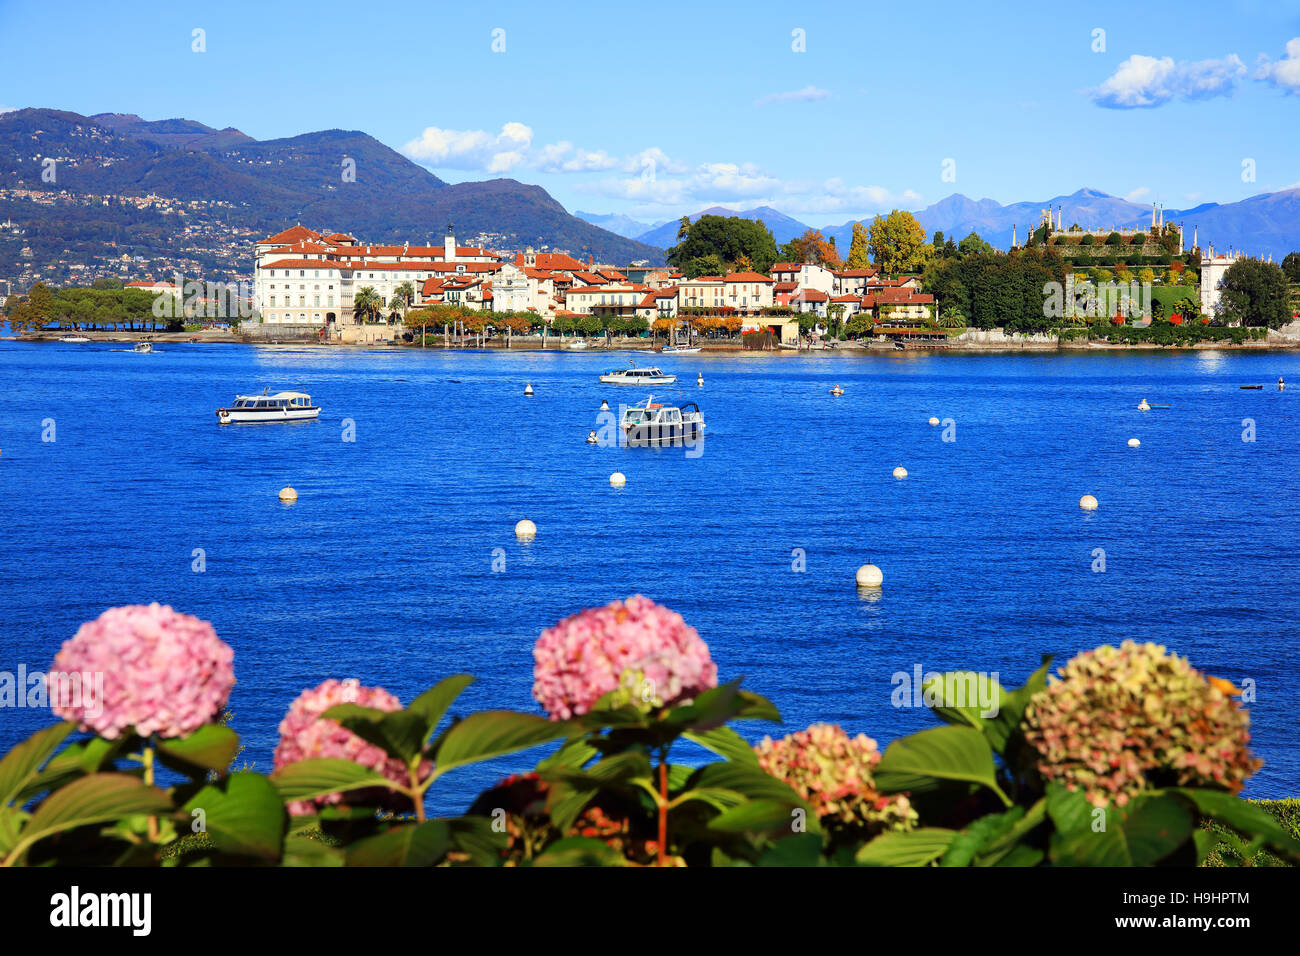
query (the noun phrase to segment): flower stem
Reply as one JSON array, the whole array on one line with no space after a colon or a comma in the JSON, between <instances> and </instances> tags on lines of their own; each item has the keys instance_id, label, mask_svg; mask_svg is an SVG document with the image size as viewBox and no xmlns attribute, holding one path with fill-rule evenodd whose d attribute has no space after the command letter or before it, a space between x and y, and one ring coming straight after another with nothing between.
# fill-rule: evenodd
<instances>
[{"instance_id":1,"label":"flower stem","mask_svg":"<svg viewBox=\"0 0 1300 956\"><path fill-rule=\"evenodd\" d=\"M420 786L419 775L419 757L417 756L415 763L408 766L408 770L411 787L411 794L418 823L427 822L424 804L425 789Z\"/></svg>"},{"instance_id":2,"label":"flower stem","mask_svg":"<svg viewBox=\"0 0 1300 956\"><path fill-rule=\"evenodd\" d=\"M154 783L154 749L150 739L144 745L142 752L143 780L146 786L152 787ZM147 821L147 833L151 842L157 842L159 835L158 817L150 815Z\"/></svg>"},{"instance_id":3,"label":"flower stem","mask_svg":"<svg viewBox=\"0 0 1300 956\"><path fill-rule=\"evenodd\" d=\"M668 809L668 781L667 752L666 748L660 753L659 777L658 826L658 858L657 862L659 866L666 866L667 825Z\"/></svg>"}]
</instances>

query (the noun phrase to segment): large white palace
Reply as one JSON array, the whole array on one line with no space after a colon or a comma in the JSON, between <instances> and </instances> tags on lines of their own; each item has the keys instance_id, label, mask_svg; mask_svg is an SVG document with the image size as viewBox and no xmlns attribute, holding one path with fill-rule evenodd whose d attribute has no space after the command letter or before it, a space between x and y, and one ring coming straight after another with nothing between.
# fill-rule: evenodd
<instances>
[{"instance_id":1,"label":"large white palace","mask_svg":"<svg viewBox=\"0 0 1300 956\"><path fill-rule=\"evenodd\" d=\"M387 307L403 284L410 283L414 293L412 307L452 301L478 309L495 307L499 310L525 310L538 304L529 300L529 284L522 268L477 247L457 246L450 224L442 246L363 245L350 235L339 233L323 235L300 224L255 243L254 293L256 306L266 324L321 327L353 322L355 292L372 287Z\"/></svg>"}]
</instances>

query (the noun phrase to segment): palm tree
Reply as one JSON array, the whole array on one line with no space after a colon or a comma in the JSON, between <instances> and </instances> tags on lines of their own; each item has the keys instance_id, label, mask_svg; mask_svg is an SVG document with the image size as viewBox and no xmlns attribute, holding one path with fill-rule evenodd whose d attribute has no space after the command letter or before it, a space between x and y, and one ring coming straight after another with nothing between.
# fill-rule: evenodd
<instances>
[{"instance_id":1,"label":"palm tree","mask_svg":"<svg viewBox=\"0 0 1300 956\"><path fill-rule=\"evenodd\" d=\"M372 287L363 287L355 293L353 308L354 316L361 315L366 320L370 319L379 314L384 307L384 301L381 295Z\"/></svg>"},{"instance_id":2,"label":"palm tree","mask_svg":"<svg viewBox=\"0 0 1300 956\"><path fill-rule=\"evenodd\" d=\"M397 286L388 306L397 312L404 320L406 312L415 296L415 290L412 282L406 281Z\"/></svg>"}]
</instances>

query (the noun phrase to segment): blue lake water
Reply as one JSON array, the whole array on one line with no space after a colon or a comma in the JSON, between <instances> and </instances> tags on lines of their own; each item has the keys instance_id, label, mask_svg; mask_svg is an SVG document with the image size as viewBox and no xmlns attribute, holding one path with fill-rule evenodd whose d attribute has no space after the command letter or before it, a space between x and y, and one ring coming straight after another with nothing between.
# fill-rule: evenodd
<instances>
[{"instance_id":1,"label":"blue lake water","mask_svg":"<svg viewBox=\"0 0 1300 956\"><path fill-rule=\"evenodd\" d=\"M892 673L963 668L999 672L1004 683L1018 684L1048 651L1064 660L1081 650L1127 638L1164 643L1212 675L1255 682L1254 746L1266 764L1245 792L1254 797L1296 795L1300 758L1295 722L1300 521L1296 469L1300 430L1300 356L1284 353L745 355L656 357L685 384L655 394L700 403L709 426L702 452L587 446L599 404L646 397L596 381L625 354L163 346L146 356L116 346L0 343L0 670L43 669L79 624L113 605L159 601L209 620L235 651L234 725L248 745L243 758L268 771L281 717L299 691L332 676L383 686L407 701L441 677L465 670L479 677L456 709L531 709L532 647L541 629L580 609L639 592L680 612L708 643L723 680L738 677L779 705L786 726L740 725L754 740L826 720L886 741L935 724L926 710L892 707ZM314 424L218 427L214 409L263 386L307 390L324 409ZM431 810L456 813L500 774L533 766L532 753L450 774L434 788ZM0 748L49 721L48 712L0 710ZM884 569L884 587L874 600L858 594L853 572L868 560ZM533 543L518 544L511 529L525 516L540 528ZM955 422L955 442L926 422L931 415ZM301 494L292 507L276 500L286 484ZM1077 508L1083 493L1101 500L1093 514ZM194 548L206 553L206 572L191 571ZM42 442L43 420L54 419L56 441ZM1242 441L1245 418L1255 421L1256 441ZM1105 549L1106 572L1093 572L1096 548ZM628 476L625 489L608 486L612 471ZM1296 384L1283 394L1272 386L1280 374ZM355 442L344 441L343 419L355 422ZM504 549L505 571L492 571L496 548ZM1172 408L1138 412L1141 398Z\"/></svg>"}]
</instances>

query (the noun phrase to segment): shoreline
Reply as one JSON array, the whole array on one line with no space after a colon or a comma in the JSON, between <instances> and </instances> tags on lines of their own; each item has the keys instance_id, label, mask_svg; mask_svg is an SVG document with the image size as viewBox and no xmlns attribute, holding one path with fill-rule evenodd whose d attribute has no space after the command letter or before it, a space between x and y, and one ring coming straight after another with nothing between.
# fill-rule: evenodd
<instances>
[{"instance_id":1,"label":"shoreline","mask_svg":"<svg viewBox=\"0 0 1300 956\"><path fill-rule=\"evenodd\" d=\"M263 339L228 333L158 332L73 332L63 330L0 336L0 341L35 343L57 343L64 335L75 334L85 336L93 343L131 344L146 340L158 345L229 344L268 348L284 347L350 350L397 349L430 349L443 351L574 352L582 353L637 352L660 354L661 345L627 341L611 345L592 345L580 350L552 344L556 339L548 338L546 347L537 339L515 337L510 345L492 340L480 344L420 345L411 342L323 343L314 338ZM1270 341L1266 339L1235 344L1228 342L1202 342L1185 345L1162 345L1153 343L1065 342L1024 341L962 342L936 347L896 349L888 342L843 342L828 348L770 349L747 349L740 343L703 343L699 355L748 354L807 356L811 355L1027 353L1038 354L1061 353L1149 351L1300 351L1300 340Z\"/></svg>"}]
</instances>

